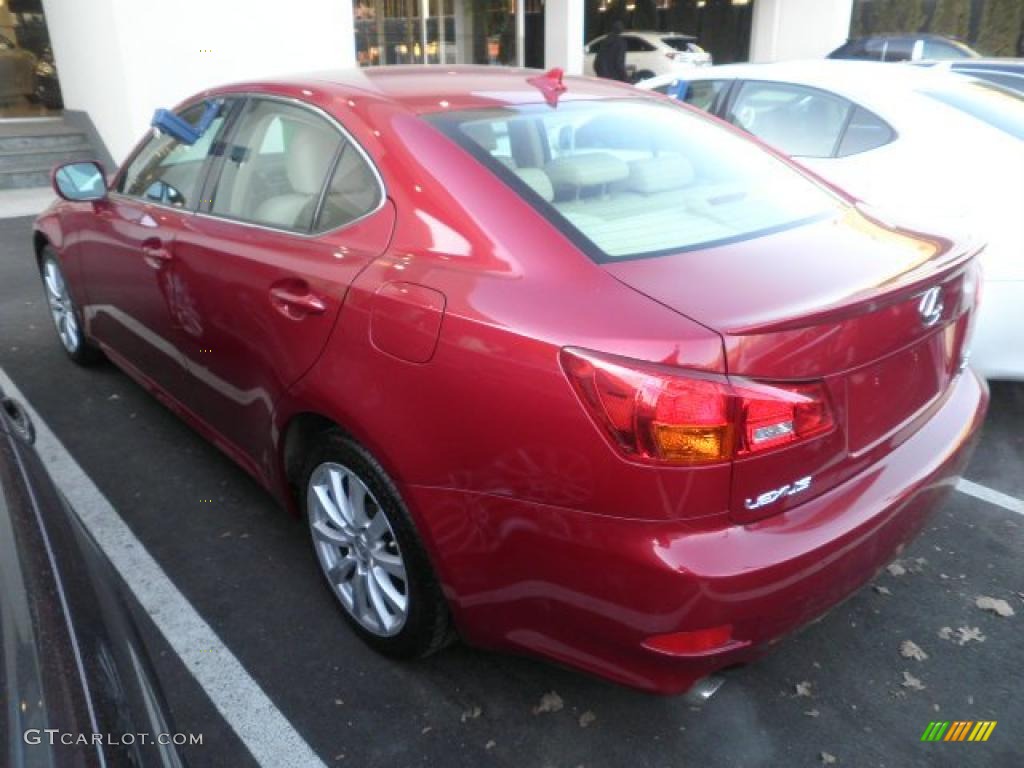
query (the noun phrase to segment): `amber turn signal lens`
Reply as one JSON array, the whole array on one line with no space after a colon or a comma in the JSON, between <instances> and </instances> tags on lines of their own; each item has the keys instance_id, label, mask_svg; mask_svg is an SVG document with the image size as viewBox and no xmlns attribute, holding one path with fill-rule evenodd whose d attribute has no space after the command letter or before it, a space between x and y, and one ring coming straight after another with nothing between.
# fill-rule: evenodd
<instances>
[{"instance_id":1,"label":"amber turn signal lens","mask_svg":"<svg viewBox=\"0 0 1024 768\"><path fill-rule=\"evenodd\" d=\"M730 426L703 427L662 424L656 422L653 426L655 439L660 457L669 461L691 463L728 460L732 454L732 431Z\"/></svg>"}]
</instances>

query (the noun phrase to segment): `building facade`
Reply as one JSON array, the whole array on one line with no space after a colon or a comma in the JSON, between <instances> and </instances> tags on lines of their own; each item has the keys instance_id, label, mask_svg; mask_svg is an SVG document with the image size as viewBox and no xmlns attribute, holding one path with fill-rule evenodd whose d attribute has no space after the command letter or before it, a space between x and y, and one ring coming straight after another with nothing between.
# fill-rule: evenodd
<instances>
[{"instance_id":1,"label":"building facade","mask_svg":"<svg viewBox=\"0 0 1024 768\"><path fill-rule=\"evenodd\" d=\"M623 20L629 28L694 33L719 62L821 56L842 43L849 33L853 0L289 0L175 0L0 0L0 26L11 21L9 35L16 36L18 19L45 18L48 54L53 59L68 120L87 121L110 159L119 163L146 129L154 108L172 106L195 91L225 81L353 66L491 64L565 69L569 73L582 73L585 41L604 33L614 19Z\"/></svg>"}]
</instances>

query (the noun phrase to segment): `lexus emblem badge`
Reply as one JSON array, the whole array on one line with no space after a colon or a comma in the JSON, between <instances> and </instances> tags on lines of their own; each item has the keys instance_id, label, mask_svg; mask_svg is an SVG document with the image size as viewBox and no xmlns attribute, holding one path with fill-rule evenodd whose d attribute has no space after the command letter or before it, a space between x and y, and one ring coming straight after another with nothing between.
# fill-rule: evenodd
<instances>
[{"instance_id":1,"label":"lexus emblem badge","mask_svg":"<svg viewBox=\"0 0 1024 768\"><path fill-rule=\"evenodd\" d=\"M931 288L922 294L918 307L922 323L926 327L934 326L942 317L944 306L941 287L937 286Z\"/></svg>"}]
</instances>

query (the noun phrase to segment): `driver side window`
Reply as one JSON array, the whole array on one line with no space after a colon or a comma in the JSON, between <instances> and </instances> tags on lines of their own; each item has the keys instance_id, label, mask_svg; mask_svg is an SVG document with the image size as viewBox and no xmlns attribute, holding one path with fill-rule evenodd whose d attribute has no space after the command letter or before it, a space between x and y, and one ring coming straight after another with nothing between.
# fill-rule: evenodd
<instances>
[{"instance_id":1,"label":"driver side window","mask_svg":"<svg viewBox=\"0 0 1024 768\"><path fill-rule=\"evenodd\" d=\"M118 192L152 202L190 210L196 206L204 164L219 133L229 107L225 106L207 130L193 146L161 133L156 133L127 166L118 186ZM196 123L206 109L206 103L200 103L186 109L178 115L190 123Z\"/></svg>"}]
</instances>

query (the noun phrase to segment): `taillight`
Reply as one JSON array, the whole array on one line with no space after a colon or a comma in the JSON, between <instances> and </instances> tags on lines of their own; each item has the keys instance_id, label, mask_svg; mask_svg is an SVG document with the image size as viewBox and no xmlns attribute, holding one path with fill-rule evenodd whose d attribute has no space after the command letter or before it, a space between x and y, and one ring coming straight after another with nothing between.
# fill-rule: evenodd
<instances>
[{"instance_id":1,"label":"taillight","mask_svg":"<svg viewBox=\"0 0 1024 768\"><path fill-rule=\"evenodd\" d=\"M823 384L771 385L745 381L733 383L723 376L678 370L567 347L561 354L563 368L589 413L625 455L638 460L675 465L692 465L729 461L735 457L774 449L828 432L835 425Z\"/></svg>"}]
</instances>

